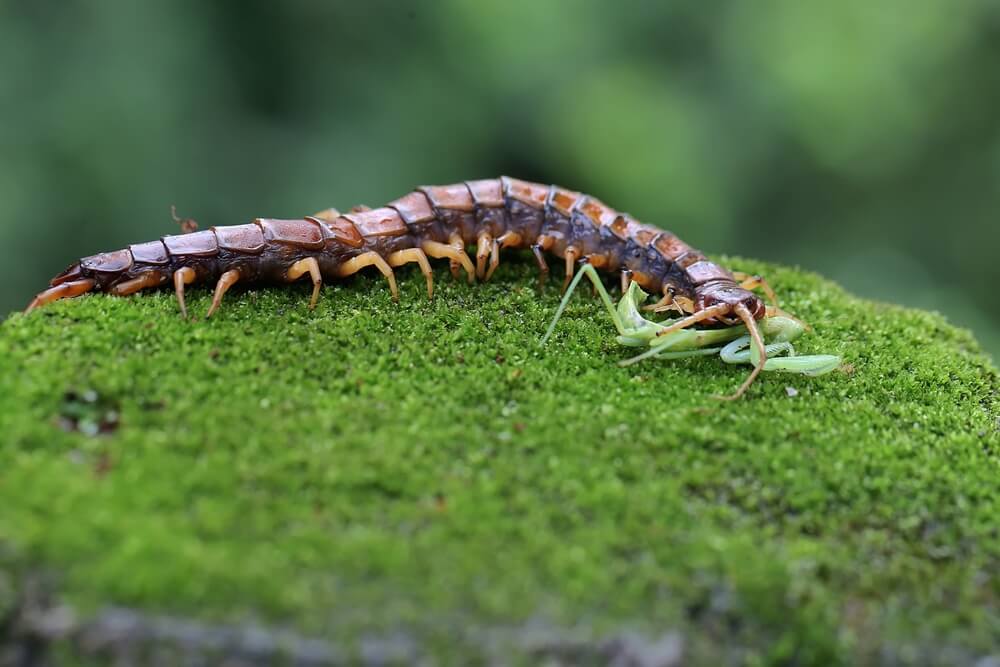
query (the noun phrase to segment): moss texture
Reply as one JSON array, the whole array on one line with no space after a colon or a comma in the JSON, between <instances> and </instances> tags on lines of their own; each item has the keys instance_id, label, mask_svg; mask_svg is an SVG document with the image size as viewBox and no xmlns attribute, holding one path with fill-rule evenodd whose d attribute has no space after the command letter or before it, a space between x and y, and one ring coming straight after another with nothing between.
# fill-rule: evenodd
<instances>
[{"instance_id":1,"label":"moss texture","mask_svg":"<svg viewBox=\"0 0 1000 667\"><path fill-rule=\"evenodd\" d=\"M987 652L1000 630L1000 489L999 376L968 333L951 327L938 315L859 300L814 275L745 260L731 260L735 268L768 274L787 308L816 327L799 341L803 353L841 353L846 366L822 378L766 374L743 401L723 404L710 396L733 391L747 371L712 358L617 367L626 355L596 299L576 297L548 347L538 343L559 298L553 286L539 299L529 264L508 260L490 284L472 287L438 274L438 295L429 303L419 273L401 271L402 303L395 306L381 280L369 275L326 288L316 312L307 311L307 285L232 293L217 318L184 322L167 291L122 300L99 295L56 304L29 316L13 315L0 328L0 536L13 572L43 569L57 574L60 595L84 615L114 604L216 622L263 622L345 640L375 630L403 630L438 652L475 651L453 641L455 627L508 627L533 619L594 632L679 630L690 661L819 664L927 657L926 647L947 645L973 656ZM190 294L191 312L205 312L208 292Z\"/></svg>"}]
</instances>

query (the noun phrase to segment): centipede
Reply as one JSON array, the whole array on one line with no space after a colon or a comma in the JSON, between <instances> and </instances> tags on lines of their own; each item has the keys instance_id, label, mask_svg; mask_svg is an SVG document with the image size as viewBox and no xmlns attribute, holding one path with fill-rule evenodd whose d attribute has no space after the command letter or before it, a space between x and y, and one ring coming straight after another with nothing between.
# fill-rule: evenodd
<instances>
[{"instance_id":1,"label":"centipede","mask_svg":"<svg viewBox=\"0 0 1000 667\"><path fill-rule=\"evenodd\" d=\"M544 286L551 272L548 261L553 257L564 266L563 301L544 339L548 339L580 278L589 277L607 306L623 344L648 346L645 356L683 357L720 352L729 363L751 363L753 369L734 393L720 398L735 399L743 396L764 369L816 375L829 370L836 356L768 358L789 352L791 338L802 332L799 322L779 309L776 295L763 277L727 270L672 233L609 207L595 197L564 188L505 176L446 185L422 186L379 208L356 207L344 213L332 208L296 219L259 218L250 223L193 230L82 258L52 279L49 287L32 300L25 312L62 299L100 292L122 297L162 287L173 287L182 317L187 318L186 289L197 284L215 285L207 319L219 310L228 291L236 285L287 284L309 279L313 287L308 307L315 308L325 281L342 279L370 267L383 274L394 301L400 299L394 268L416 263L425 278L428 298L434 298L434 274L429 260L448 260L452 276L474 282L491 280L504 250L530 251L539 270L539 284ZM600 276L618 276L623 296L618 308L613 305ZM656 323L641 315L640 311L675 314L676 318Z\"/></svg>"}]
</instances>

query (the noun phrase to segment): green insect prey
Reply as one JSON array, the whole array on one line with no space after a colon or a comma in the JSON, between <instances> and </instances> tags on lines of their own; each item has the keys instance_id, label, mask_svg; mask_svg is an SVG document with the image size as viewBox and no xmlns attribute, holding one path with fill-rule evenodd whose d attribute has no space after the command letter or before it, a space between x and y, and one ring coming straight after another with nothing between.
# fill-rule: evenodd
<instances>
[{"instance_id":1,"label":"green insect prey","mask_svg":"<svg viewBox=\"0 0 1000 667\"><path fill-rule=\"evenodd\" d=\"M725 363L760 366L760 353L751 345L752 341L745 325L711 329L696 329L688 328L672 331L664 335L659 334L679 320L655 322L645 318L640 311L649 296L636 282L630 283L616 308L596 269L585 264L577 273L565 293L553 319L542 339L543 346L550 339L574 291L585 276L590 280L605 306L618 332L617 341L623 346L649 348L638 355L619 362L619 366L628 366L650 358L679 359L718 354ZM826 374L840 366L842 359L835 355L797 355L791 342L802 334L806 328L801 322L779 311L760 320L759 328L764 339L767 358L761 370L768 372L781 372L815 376Z\"/></svg>"}]
</instances>

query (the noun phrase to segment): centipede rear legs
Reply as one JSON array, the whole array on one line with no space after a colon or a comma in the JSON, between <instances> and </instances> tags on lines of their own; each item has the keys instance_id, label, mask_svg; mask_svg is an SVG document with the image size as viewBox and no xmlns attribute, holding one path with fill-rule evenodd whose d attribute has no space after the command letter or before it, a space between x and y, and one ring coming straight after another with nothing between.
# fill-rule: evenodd
<instances>
[{"instance_id":1,"label":"centipede rear legs","mask_svg":"<svg viewBox=\"0 0 1000 667\"><path fill-rule=\"evenodd\" d=\"M86 279L64 283L48 289L37 295L25 310L26 314L39 307L61 299L77 297L93 290L96 286L96 281L89 279Z\"/></svg>"}]
</instances>

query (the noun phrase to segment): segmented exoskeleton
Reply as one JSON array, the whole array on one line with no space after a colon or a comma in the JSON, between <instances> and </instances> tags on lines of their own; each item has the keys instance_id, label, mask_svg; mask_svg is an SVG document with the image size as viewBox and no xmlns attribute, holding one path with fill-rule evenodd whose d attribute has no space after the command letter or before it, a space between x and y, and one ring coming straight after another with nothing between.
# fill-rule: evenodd
<instances>
[{"instance_id":1,"label":"segmented exoskeleton","mask_svg":"<svg viewBox=\"0 0 1000 667\"><path fill-rule=\"evenodd\" d=\"M27 309L96 290L123 296L169 283L174 287L182 313L186 316L185 287L194 283L215 282L215 291L208 317L218 309L226 292L235 284L294 282L308 275L314 286L310 307L314 307L324 280L347 276L373 265L387 278L394 299L399 299L393 268L415 261L426 278L428 295L433 296L433 276L427 257L449 259L454 276L463 268L470 280L488 280L498 265L501 248L531 248L543 279L549 274L546 253L565 260L564 291L581 262L605 272L620 272L623 290L633 281L661 298L650 310L674 310L684 316L653 334L661 337L697 324L719 327L746 325L760 362L732 398L742 395L763 368L768 353L756 322L768 314L763 300L750 290L761 286L773 299L773 294L761 278L735 274L713 262L669 232L642 223L586 194L506 177L439 186L422 187L378 209L356 209L343 215L332 208L298 220L258 219L249 224L219 227L172 236L81 259L51 281L51 288L39 294ZM465 252L468 245L476 245L475 266Z\"/></svg>"}]
</instances>

